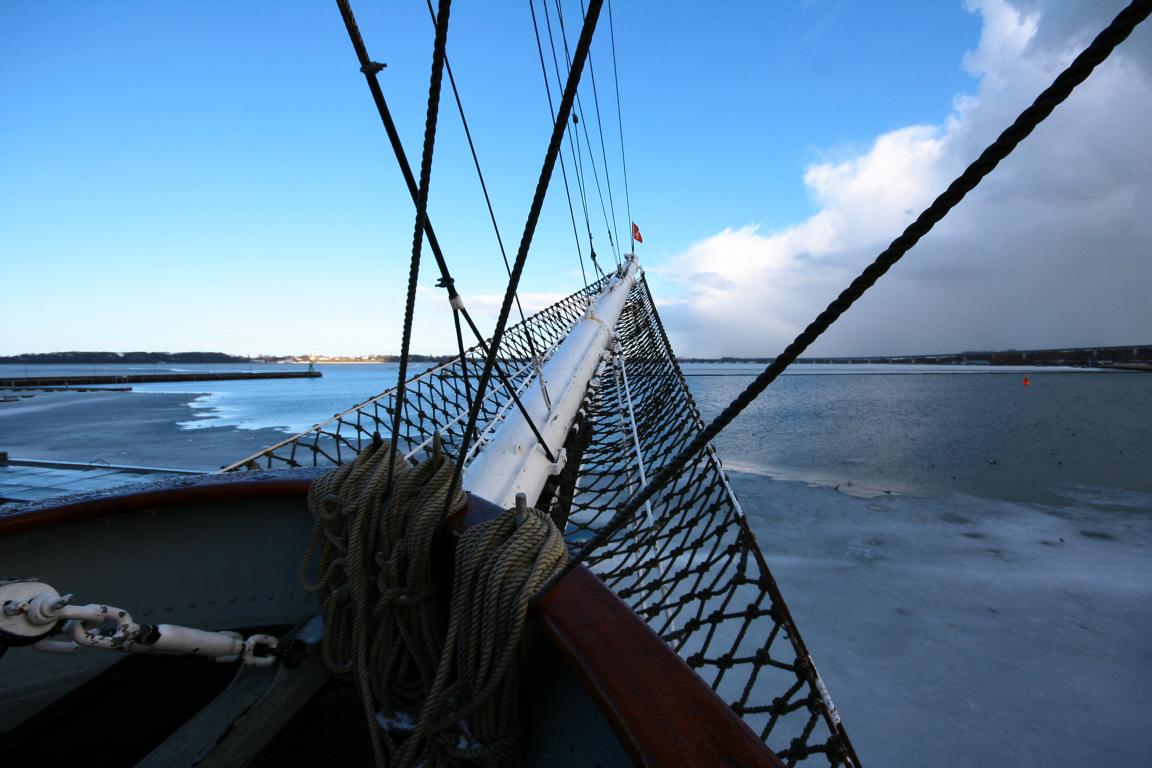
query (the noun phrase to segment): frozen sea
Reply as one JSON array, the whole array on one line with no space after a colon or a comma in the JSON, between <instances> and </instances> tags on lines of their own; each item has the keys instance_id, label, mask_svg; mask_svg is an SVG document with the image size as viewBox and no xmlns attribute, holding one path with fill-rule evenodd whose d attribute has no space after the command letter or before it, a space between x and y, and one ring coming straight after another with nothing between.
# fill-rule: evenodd
<instances>
[{"instance_id":1,"label":"frozen sea","mask_svg":"<svg viewBox=\"0 0 1152 768\"><path fill-rule=\"evenodd\" d=\"M980 367L796 366L776 382L717 442L717 449L864 764L888 766L1149 765L1147 735L1152 732L1152 374L1099 371ZM252 441L300 431L392 385L395 365L329 365L322 379L136 385L139 398L164 393L167 412L196 468L209 468L240 457ZM704 417L715 414L751 380L755 366L702 364L684 367ZM9 441L36 448L37 434L16 434L0 412L0 451ZM67 460L90 460L61 444L50 455ZM62 373L60 365L29 369L31 375ZM112 373L110 366L79 366L77 372ZM23 375L23 367L0 366L0 375ZM104 439L115 444L115 428L104 424ZM148 463L145 458L125 453L125 463ZM227 370L216 366L183 366L184 370ZM163 371L146 365L135 372Z\"/></svg>"}]
</instances>

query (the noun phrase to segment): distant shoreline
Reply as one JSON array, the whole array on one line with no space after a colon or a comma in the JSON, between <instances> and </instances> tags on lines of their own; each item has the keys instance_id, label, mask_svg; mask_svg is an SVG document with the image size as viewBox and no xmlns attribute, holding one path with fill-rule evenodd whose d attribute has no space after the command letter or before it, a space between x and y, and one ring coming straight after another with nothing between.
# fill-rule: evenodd
<instances>
[{"instance_id":1,"label":"distant shoreline","mask_svg":"<svg viewBox=\"0 0 1152 768\"><path fill-rule=\"evenodd\" d=\"M1124 346L1061 348L1025 350L975 351L927 355L849 356L807 356L796 360L798 364L872 365L952 365L1101 367L1152 372L1152 345ZM398 355L333 356L278 356L262 355L246 357L216 352L101 352L68 351L0 356L0 364L18 365L183 364L252 364L333 365L376 365L400 362ZM749 357L726 356L717 358L677 357L678 362L694 364L744 364L769 365L775 357ZM410 362L440 364L451 361L456 356L412 354Z\"/></svg>"}]
</instances>

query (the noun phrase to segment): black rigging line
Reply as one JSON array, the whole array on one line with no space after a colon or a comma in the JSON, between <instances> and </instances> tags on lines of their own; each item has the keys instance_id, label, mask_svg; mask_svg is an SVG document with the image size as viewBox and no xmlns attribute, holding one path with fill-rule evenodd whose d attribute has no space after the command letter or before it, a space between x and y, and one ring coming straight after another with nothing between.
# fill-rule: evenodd
<instances>
[{"instance_id":1,"label":"black rigging line","mask_svg":"<svg viewBox=\"0 0 1152 768\"><path fill-rule=\"evenodd\" d=\"M624 146L624 138L617 60L611 0L607 0L613 67L613 71L621 152L621 158L624 181L626 204L627 226L630 242L630 252L635 253L635 243L633 233L633 222L630 210L630 199L627 170Z\"/></svg>"},{"instance_id":2,"label":"black rigging line","mask_svg":"<svg viewBox=\"0 0 1152 768\"><path fill-rule=\"evenodd\" d=\"M610 248L618 267L620 263L620 254L616 249L609 222L592 143L588 130L581 99L578 92L576 100L576 110L585 141L584 145L587 149L606 230L610 244ZM567 65L571 67L571 60L567 40L562 8L559 0L554 0ZM590 52L588 61L589 75L595 88L594 72L592 57ZM577 133L577 147L579 147L579 138ZM583 2L580 3L583 11Z\"/></svg>"},{"instance_id":3,"label":"black rigging line","mask_svg":"<svg viewBox=\"0 0 1152 768\"><path fill-rule=\"evenodd\" d=\"M1133 0L1053 82L949 186L833 301L796 338L764 371L681 451L652 477L651 482L630 499L603 528L596 532L562 570L538 591L537 599L633 518L640 508L673 479L738 415L861 296L941 220L1037 127L1152 12L1152 0Z\"/></svg>"},{"instance_id":4,"label":"black rigging line","mask_svg":"<svg viewBox=\"0 0 1152 768\"><path fill-rule=\"evenodd\" d=\"M414 204L418 197L418 187L397 129L377 78L378 73L383 70L385 65L374 62L370 59L348 0L336 0L352 44L355 51L395 156ZM487 356L489 350L483 335L465 307L457 291L429 217L424 215L424 232L435 258L440 274L438 286L446 289L448 297L453 307L466 322L482 353ZM553 457L533 420L529 416L519 397L502 367L498 363L494 369L498 377L529 425L534 435L549 457ZM461 348L461 360L465 358L462 348L462 335L458 340ZM470 385L466 385L466 393L470 394Z\"/></svg>"},{"instance_id":5,"label":"black rigging line","mask_svg":"<svg viewBox=\"0 0 1152 768\"><path fill-rule=\"evenodd\" d=\"M410 354L410 345L418 276L426 224L431 169L433 157L450 7L450 0L440 0L440 12L435 34L419 180L415 201L416 208L411 259L406 300L398 378L393 405L391 443L394 449L398 447L402 411L405 403L407 371ZM385 765L385 751L381 741L380 731L376 726L372 690L367 680L360 676L357 681L360 694L369 722L370 738L376 765ZM362 666L365 658L364 637L359 637L356 643L356 663ZM390 493L393 487L395 462L389 461L386 487ZM362 71L372 80L381 66L362 66ZM342 13L347 9L349 19L351 13L350 8L338 0ZM353 575L351 569L357 564L351 563L348 572ZM393 743L389 740L389 751Z\"/></svg>"},{"instance_id":6,"label":"black rigging line","mask_svg":"<svg viewBox=\"0 0 1152 768\"><path fill-rule=\"evenodd\" d=\"M364 75L414 204L418 198L418 187L405 151L377 78L378 74L386 65L371 61L348 0L337 0L338 7ZM465 377L465 398L471 403L471 388L467 373L467 363L459 319L462 303L426 211L424 221L425 234L435 259L440 275L438 285L445 288L453 310L453 318L457 331L458 352Z\"/></svg>"},{"instance_id":7,"label":"black rigging line","mask_svg":"<svg viewBox=\"0 0 1152 768\"><path fill-rule=\"evenodd\" d=\"M582 276L586 288L589 284L584 265L584 258L577 227L565 162L562 154L559 158L566 197L575 239ZM555 123L556 115L552 100L549 77L544 59L543 52L534 5L534 0L529 0L530 10L542 73L544 80L551 118ZM599 270L594 261L594 266Z\"/></svg>"},{"instance_id":8,"label":"black rigging line","mask_svg":"<svg viewBox=\"0 0 1152 768\"><path fill-rule=\"evenodd\" d=\"M459 354L463 384L465 389L465 402L470 405L472 401L471 377L469 373L467 357L464 351L464 346L462 330L460 319L461 312L453 305L453 317L455 333Z\"/></svg>"},{"instance_id":9,"label":"black rigging line","mask_svg":"<svg viewBox=\"0 0 1152 768\"><path fill-rule=\"evenodd\" d=\"M414 203L418 197L418 186L390 111L377 78L378 73L384 69L386 65L372 61L368 54L348 0L336 0L348 33L365 77L395 156ZM441 277L440 284L446 289L449 300L457 300L458 293L428 216L424 214L424 231L430 248L433 252Z\"/></svg>"},{"instance_id":10,"label":"black rigging line","mask_svg":"<svg viewBox=\"0 0 1152 768\"><path fill-rule=\"evenodd\" d=\"M439 0L428 101L417 197L411 260L406 300L397 386L395 392L391 443L394 449L398 449L401 418L405 402L407 374L415 303L427 212L427 208L443 74L451 0ZM387 488L391 490L395 463L389 462Z\"/></svg>"},{"instance_id":11,"label":"black rigging line","mask_svg":"<svg viewBox=\"0 0 1152 768\"><path fill-rule=\"evenodd\" d=\"M556 118L524 230L514 263L512 275L505 293L493 338L478 385L478 393L469 416L468 428L464 431L460 459L467 455L471 437L475 430L479 414L479 405L483 399L506 327L513 297L519 282L558 156L584 65L602 6L604 0L591 0ZM463 464L462 460L456 466L448 496L452 496L460 481Z\"/></svg>"},{"instance_id":12,"label":"black rigging line","mask_svg":"<svg viewBox=\"0 0 1152 768\"><path fill-rule=\"evenodd\" d=\"M584 165L584 153L579 142L579 129L568 133L568 148L573 156L573 161L576 167L576 180L584 212L584 226L588 233L588 249L594 265L601 276L605 276L596 258L596 247L592 243L592 219L588 209L588 186L585 182ZM552 66L556 74L556 82L563 83L563 78L560 73L560 61L556 55L556 41L552 31L552 16L548 11L548 0L541 0L544 10L544 21L548 31L548 46L552 51ZM585 117L579 99L579 91L576 91L576 103L573 109L573 122L580 125ZM564 65L570 69L573 63L568 52L568 40L564 38Z\"/></svg>"}]
</instances>

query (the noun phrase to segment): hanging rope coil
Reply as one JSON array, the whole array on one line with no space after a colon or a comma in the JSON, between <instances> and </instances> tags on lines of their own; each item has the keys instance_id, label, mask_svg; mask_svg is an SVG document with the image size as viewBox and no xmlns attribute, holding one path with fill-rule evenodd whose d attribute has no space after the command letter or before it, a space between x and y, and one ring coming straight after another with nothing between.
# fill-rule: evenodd
<instances>
[{"instance_id":1,"label":"hanging rope coil","mask_svg":"<svg viewBox=\"0 0 1152 768\"><path fill-rule=\"evenodd\" d=\"M448 766L464 761L502 765L517 764L524 732L519 715L519 645L531 597L568 559L562 536L545 514L530 508L508 510L495 519L469 529L457 544L456 567L448 632L434 683L426 699L416 731L401 748L397 765Z\"/></svg>"},{"instance_id":2,"label":"hanging rope coil","mask_svg":"<svg viewBox=\"0 0 1152 768\"><path fill-rule=\"evenodd\" d=\"M322 647L323 660L335 675L355 681L367 714L378 763L392 742L382 743L376 713L403 720L418 710L434 679L446 629L446 619L434 598L440 586L431 562L431 543L446 516L464 507L464 496L457 492L449 499L453 465L437 454L414 468L379 440L355 460L316 480L309 491L309 506L316 523L299 570L300 584L308 591L320 593L326 635ZM316 581L308 579L315 559Z\"/></svg>"},{"instance_id":3,"label":"hanging rope coil","mask_svg":"<svg viewBox=\"0 0 1152 768\"><path fill-rule=\"evenodd\" d=\"M513 510L467 531L458 543L450 612L445 613L441 577L432 560L432 544L446 517L464 508L465 496L457 490L450 493L454 464L435 449L433 457L414 467L380 440L355 459L313 482L308 505L316 522L298 573L303 588L319 593L326 630L321 655L332 673L356 684L366 712L378 764L391 754L390 766L455 765L464 760L498 764L516 763L523 734L519 721L517 651L530 597L562 567L568 556L560 533L546 516L531 509Z\"/></svg>"}]
</instances>

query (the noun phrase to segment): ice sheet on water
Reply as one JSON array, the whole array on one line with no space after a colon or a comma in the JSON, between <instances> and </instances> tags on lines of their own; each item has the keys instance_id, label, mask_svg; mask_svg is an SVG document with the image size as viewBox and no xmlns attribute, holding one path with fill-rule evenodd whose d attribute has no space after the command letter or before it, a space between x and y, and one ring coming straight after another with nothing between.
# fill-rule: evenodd
<instances>
[{"instance_id":1,"label":"ice sheet on water","mask_svg":"<svg viewBox=\"0 0 1152 768\"><path fill-rule=\"evenodd\" d=\"M1062 485L1049 489L1055 494L1076 503L1097 507L1105 506L1127 508L1134 510L1152 511L1149 504L1149 494L1138 491L1127 490L1085 485Z\"/></svg>"},{"instance_id":2,"label":"ice sheet on water","mask_svg":"<svg viewBox=\"0 0 1152 768\"><path fill-rule=\"evenodd\" d=\"M1046 765L1082 762L1113 766L1146 765L1146 739L1152 701L1152 494L1129 491L1106 492L1084 487L1062 489L1064 497L1077 502L1066 507L1018 503L967 496L855 498L831 489L734 473L733 480L754 530L864 763L894 766Z\"/></svg>"}]
</instances>

